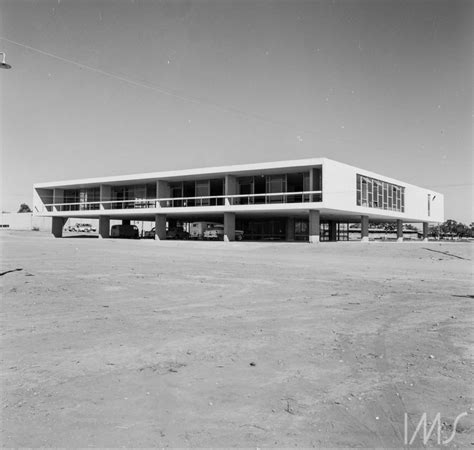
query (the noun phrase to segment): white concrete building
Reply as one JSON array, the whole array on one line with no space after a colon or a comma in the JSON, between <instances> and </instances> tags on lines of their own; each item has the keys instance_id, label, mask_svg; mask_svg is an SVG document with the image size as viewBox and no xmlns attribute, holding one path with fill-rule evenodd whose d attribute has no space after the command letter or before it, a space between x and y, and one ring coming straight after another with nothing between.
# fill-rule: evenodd
<instances>
[{"instance_id":1,"label":"white concrete building","mask_svg":"<svg viewBox=\"0 0 474 450\"><path fill-rule=\"evenodd\" d=\"M307 240L312 243L327 240L345 239L349 223L361 222L361 241L368 240L368 222L397 222L398 238L403 237L402 230L403 223L423 223L423 233L426 238L429 222L444 222L444 200L442 194L365 170L324 158L309 159L160 172L41 183L34 185L34 215L52 217L52 233L60 238L66 218L99 218L99 237L109 237L111 219L155 221L156 239L166 239L166 223L212 220L224 224L224 240L234 240L236 227L244 231L245 239Z\"/></svg>"},{"instance_id":2,"label":"white concrete building","mask_svg":"<svg viewBox=\"0 0 474 450\"><path fill-rule=\"evenodd\" d=\"M50 230L52 221L51 217L41 217L32 213L16 213L0 212L0 229L20 230L29 231L34 230L43 231Z\"/></svg>"}]
</instances>

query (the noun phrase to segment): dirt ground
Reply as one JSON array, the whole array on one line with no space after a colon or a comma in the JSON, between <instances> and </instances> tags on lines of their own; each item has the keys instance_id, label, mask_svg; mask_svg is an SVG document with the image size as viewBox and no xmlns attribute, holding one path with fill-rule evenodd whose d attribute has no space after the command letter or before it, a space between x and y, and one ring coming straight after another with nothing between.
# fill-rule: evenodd
<instances>
[{"instance_id":1,"label":"dirt ground","mask_svg":"<svg viewBox=\"0 0 474 450\"><path fill-rule=\"evenodd\" d=\"M441 439L450 438L455 418L462 412L469 413L459 421L452 446L464 447L474 445L472 396L473 354L473 244L463 243L323 243L319 245L280 243L166 242L68 238L54 239L40 232L1 232L2 266L2 300L1 325L2 390L1 444L5 447L124 447L178 446L183 447L312 447L401 447L404 443L404 419L407 412L409 438L425 411L430 422L441 413ZM437 443L434 432L429 445Z\"/></svg>"}]
</instances>

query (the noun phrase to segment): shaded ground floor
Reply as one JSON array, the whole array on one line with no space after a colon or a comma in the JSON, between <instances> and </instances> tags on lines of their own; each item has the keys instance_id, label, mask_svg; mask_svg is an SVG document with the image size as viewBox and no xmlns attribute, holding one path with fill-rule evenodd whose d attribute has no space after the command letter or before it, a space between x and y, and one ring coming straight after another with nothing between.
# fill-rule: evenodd
<instances>
[{"instance_id":1,"label":"shaded ground floor","mask_svg":"<svg viewBox=\"0 0 474 450\"><path fill-rule=\"evenodd\" d=\"M239 239L242 235L244 240L255 241L304 241L312 243L327 241L344 241L358 239L362 241L368 241L369 237L383 239L396 239L401 241L405 238L414 239L418 238L427 239L428 231L428 222L422 223L420 229L406 229L402 220L398 219L384 222L387 226L381 227L381 219L371 220L370 216L348 217L343 218L323 215L317 210L309 210L306 214L292 215L277 214L248 215L229 212L219 215L213 215L185 216L160 214L144 217L139 217L99 216L97 226L99 237L104 238L110 237L111 223L120 223L126 225L142 221L141 232L142 236L144 229L143 223L147 223L146 230L153 228L155 234L155 238L159 240L166 239L168 230L179 228L188 232L192 231L194 224L211 227L219 224L223 226L223 240L232 241L236 239L236 229ZM61 237L68 218L64 217L52 217L52 232L55 237ZM200 235L191 233L191 237L202 239L202 231Z\"/></svg>"}]
</instances>

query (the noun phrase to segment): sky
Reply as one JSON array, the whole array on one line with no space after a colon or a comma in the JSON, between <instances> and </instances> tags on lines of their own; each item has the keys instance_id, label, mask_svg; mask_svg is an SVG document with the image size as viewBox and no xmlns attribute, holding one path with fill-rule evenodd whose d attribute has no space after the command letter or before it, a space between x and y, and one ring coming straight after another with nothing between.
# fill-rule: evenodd
<instances>
[{"instance_id":1,"label":"sky","mask_svg":"<svg viewBox=\"0 0 474 450\"><path fill-rule=\"evenodd\" d=\"M466 223L473 222L473 149L472 144L473 100L472 83L473 1L371 0L290 1L202 0L181 1L113 0L0 0L0 51L5 52L12 70L0 70L1 209L16 212L21 202L32 204L32 186L34 182L316 157L327 157L440 192L445 195L445 217Z\"/></svg>"}]
</instances>

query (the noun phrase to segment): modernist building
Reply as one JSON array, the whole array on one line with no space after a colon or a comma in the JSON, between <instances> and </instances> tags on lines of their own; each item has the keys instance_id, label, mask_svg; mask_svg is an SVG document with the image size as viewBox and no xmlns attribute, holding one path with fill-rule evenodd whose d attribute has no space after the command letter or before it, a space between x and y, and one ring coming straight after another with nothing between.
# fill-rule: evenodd
<instances>
[{"instance_id":1,"label":"modernist building","mask_svg":"<svg viewBox=\"0 0 474 450\"><path fill-rule=\"evenodd\" d=\"M423 223L423 232L426 239L429 222L442 222L444 218L444 202L442 194L325 158L310 159L185 170L40 183L34 185L34 214L52 217L52 234L60 238L66 220L71 217L83 219L99 218L99 237L109 238L110 219L155 221L156 239L166 239L166 225L176 222L212 221L224 223L224 240L234 241L236 228L244 230L247 239L269 239L306 240L312 243L327 240L343 239L350 223L361 223L361 241L368 240L368 222L397 222L398 238L403 237L402 230L403 223Z\"/></svg>"}]
</instances>

